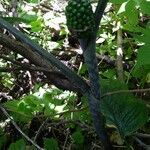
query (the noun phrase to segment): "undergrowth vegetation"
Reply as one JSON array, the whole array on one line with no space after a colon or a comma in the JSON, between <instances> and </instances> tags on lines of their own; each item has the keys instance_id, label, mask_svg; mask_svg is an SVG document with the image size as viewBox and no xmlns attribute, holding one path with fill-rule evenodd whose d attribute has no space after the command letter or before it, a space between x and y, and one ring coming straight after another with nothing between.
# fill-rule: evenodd
<instances>
[{"instance_id":1,"label":"undergrowth vegetation","mask_svg":"<svg viewBox=\"0 0 150 150\"><path fill-rule=\"evenodd\" d=\"M97 150L102 149L102 145L94 129L88 103L87 98L79 88L74 86L72 82L54 66L48 64L37 54L31 55L33 51L29 47L0 26L0 110L1 114L0 119L0 149L18 150L37 149L56 150L60 149L65 150L83 150L81 149ZM96 45L96 54L98 62L101 90L101 111L106 122L106 129L113 148L118 150L127 149L135 150L150 149L150 124L149 120L150 106L150 24L150 1L146 0L110 0L107 5L97 34ZM86 81L89 86L87 66L84 62L82 51L76 35L69 32L66 24L65 9L68 1L62 0L53 0L49 1L29 0L20 1L6 0L1 0L0 5L0 17L7 21L40 45ZM93 12L97 5L97 1L93 0L91 1ZM79 86L82 83L78 82Z\"/></svg>"}]
</instances>

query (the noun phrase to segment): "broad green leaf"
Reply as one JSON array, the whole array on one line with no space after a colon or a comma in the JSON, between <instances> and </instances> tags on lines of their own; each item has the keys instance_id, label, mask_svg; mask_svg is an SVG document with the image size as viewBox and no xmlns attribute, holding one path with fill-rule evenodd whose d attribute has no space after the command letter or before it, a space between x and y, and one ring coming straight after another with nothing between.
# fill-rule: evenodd
<instances>
[{"instance_id":1,"label":"broad green leaf","mask_svg":"<svg viewBox=\"0 0 150 150\"><path fill-rule=\"evenodd\" d=\"M120 134L122 138L124 138L129 135L130 135L144 125L148 120L148 109L145 104L140 101L142 100L135 100L135 98L131 95L133 94L123 93L117 93L119 94L115 94L108 96L104 97L102 103L102 111L105 117L106 117L107 123L115 126ZM107 88L107 92L110 92L123 89L125 90L125 85L122 84L117 81L107 81L107 85L106 83L104 87ZM108 85L109 82L109 87ZM120 87L119 85L120 83Z\"/></svg>"},{"instance_id":2,"label":"broad green leaf","mask_svg":"<svg viewBox=\"0 0 150 150\"><path fill-rule=\"evenodd\" d=\"M144 15L145 14L150 15L150 1L143 0L140 4L140 7Z\"/></svg>"},{"instance_id":3,"label":"broad green leaf","mask_svg":"<svg viewBox=\"0 0 150 150\"><path fill-rule=\"evenodd\" d=\"M136 65L132 73L133 76L139 78L141 78L142 82L141 80L142 83L146 81L147 74L150 72L150 64L146 64L148 65L145 64L143 65Z\"/></svg>"},{"instance_id":4,"label":"broad green leaf","mask_svg":"<svg viewBox=\"0 0 150 150\"><path fill-rule=\"evenodd\" d=\"M142 66L150 64L150 45L146 45L142 46L138 51L137 62L137 68L142 67Z\"/></svg>"},{"instance_id":5,"label":"broad green leaf","mask_svg":"<svg viewBox=\"0 0 150 150\"><path fill-rule=\"evenodd\" d=\"M24 100L29 106L30 104L30 107L34 108L38 107L36 106L41 104L41 99L40 99L33 95L29 95L25 97L24 96Z\"/></svg>"},{"instance_id":6,"label":"broad green leaf","mask_svg":"<svg viewBox=\"0 0 150 150\"><path fill-rule=\"evenodd\" d=\"M77 131L73 133L72 136L73 139L76 144L83 144L84 140L84 137L80 131Z\"/></svg>"},{"instance_id":7,"label":"broad green leaf","mask_svg":"<svg viewBox=\"0 0 150 150\"><path fill-rule=\"evenodd\" d=\"M56 107L52 104L48 104L50 105L46 105L44 108L44 115L49 116L55 116L56 112L54 108Z\"/></svg>"},{"instance_id":8,"label":"broad green leaf","mask_svg":"<svg viewBox=\"0 0 150 150\"><path fill-rule=\"evenodd\" d=\"M147 44L147 45L142 46L138 51L138 56L137 61L139 65L141 65L150 64L150 45Z\"/></svg>"},{"instance_id":9,"label":"broad green leaf","mask_svg":"<svg viewBox=\"0 0 150 150\"><path fill-rule=\"evenodd\" d=\"M57 94L54 90L54 93L48 92L46 92L43 96L43 101L49 103L54 104L56 106L60 106L64 104L64 99L60 99L59 96L60 93L58 91ZM56 97L57 96L59 97Z\"/></svg>"},{"instance_id":10,"label":"broad green leaf","mask_svg":"<svg viewBox=\"0 0 150 150\"><path fill-rule=\"evenodd\" d=\"M120 134L123 139L126 136L130 135L144 125L148 120L148 111L144 103L140 102L140 100L136 100L127 98L125 95L121 94L122 95L117 98L117 96L107 97L107 99L104 99L103 104L102 102L103 112L109 124L113 124L116 127Z\"/></svg>"},{"instance_id":11,"label":"broad green leaf","mask_svg":"<svg viewBox=\"0 0 150 150\"><path fill-rule=\"evenodd\" d=\"M21 139L17 141L16 142L11 144L8 150L26 150L26 145L23 139Z\"/></svg>"},{"instance_id":12,"label":"broad green leaf","mask_svg":"<svg viewBox=\"0 0 150 150\"><path fill-rule=\"evenodd\" d=\"M141 42L146 43L144 44L149 44L150 46L150 39L149 41L150 33L150 28L145 28L147 29L142 28L141 30L141 34L142 32L143 34L139 36L135 36L134 38L136 39L136 38Z\"/></svg>"},{"instance_id":13,"label":"broad green leaf","mask_svg":"<svg viewBox=\"0 0 150 150\"><path fill-rule=\"evenodd\" d=\"M103 76L110 79L114 79L116 76L116 70L114 69L109 69L102 73Z\"/></svg>"},{"instance_id":14,"label":"broad green leaf","mask_svg":"<svg viewBox=\"0 0 150 150\"><path fill-rule=\"evenodd\" d=\"M31 31L34 32L40 32L41 31L43 27L42 26L43 24L42 19L37 19L37 20L30 22L31 27Z\"/></svg>"},{"instance_id":15,"label":"broad green leaf","mask_svg":"<svg viewBox=\"0 0 150 150\"><path fill-rule=\"evenodd\" d=\"M31 107L33 106L25 102L24 98L23 100L17 100L9 101L5 103L4 104L5 107L9 110L10 110L11 114L15 120L24 121L22 122L27 122L33 118L35 110L36 111L38 111L38 109L35 109L39 107L34 108L36 107Z\"/></svg>"},{"instance_id":16,"label":"broad green leaf","mask_svg":"<svg viewBox=\"0 0 150 150\"><path fill-rule=\"evenodd\" d=\"M44 146L45 150L59 150L58 143L56 139L52 138L48 139L49 138L44 138Z\"/></svg>"},{"instance_id":17,"label":"broad green leaf","mask_svg":"<svg viewBox=\"0 0 150 150\"><path fill-rule=\"evenodd\" d=\"M128 89L127 85L120 82L118 81L120 80L106 79L101 79L102 84L101 82L102 86L102 95L108 92L111 92L119 90L117 89L121 90L124 89L122 90L127 90ZM128 95L131 96L131 94Z\"/></svg>"},{"instance_id":18,"label":"broad green leaf","mask_svg":"<svg viewBox=\"0 0 150 150\"><path fill-rule=\"evenodd\" d=\"M132 0L128 1L128 2L125 7L125 11L126 9L125 14L127 18L128 23L127 21L127 23L133 25L133 26L137 25L138 21L138 13L139 13L136 7L136 3Z\"/></svg>"},{"instance_id":19,"label":"broad green leaf","mask_svg":"<svg viewBox=\"0 0 150 150\"><path fill-rule=\"evenodd\" d=\"M35 14L26 14L28 13L24 14L20 17L23 19L27 20L28 22L32 22L37 20L38 18L39 17Z\"/></svg>"},{"instance_id":20,"label":"broad green leaf","mask_svg":"<svg viewBox=\"0 0 150 150\"><path fill-rule=\"evenodd\" d=\"M138 49L137 62L133 72L133 75L137 77L143 76L143 77L147 75L148 72L150 72L150 39L149 41L150 33L150 29L146 28L146 29L142 31L144 33L140 36L135 36L136 39L140 42L144 43L145 44Z\"/></svg>"}]
</instances>

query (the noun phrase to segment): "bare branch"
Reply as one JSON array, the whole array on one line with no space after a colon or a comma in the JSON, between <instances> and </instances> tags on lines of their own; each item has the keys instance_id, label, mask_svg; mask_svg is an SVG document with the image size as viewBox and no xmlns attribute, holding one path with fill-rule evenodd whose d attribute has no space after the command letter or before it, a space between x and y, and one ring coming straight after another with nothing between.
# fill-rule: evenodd
<instances>
[{"instance_id":1,"label":"bare branch","mask_svg":"<svg viewBox=\"0 0 150 150\"><path fill-rule=\"evenodd\" d=\"M8 119L10 119L11 122L21 135L28 141L33 145L39 150L45 150L39 146L25 134L19 127L13 119L8 113L5 109L5 108L0 105L0 108L1 110Z\"/></svg>"},{"instance_id":2,"label":"bare branch","mask_svg":"<svg viewBox=\"0 0 150 150\"><path fill-rule=\"evenodd\" d=\"M148 89L140 89L126 90L117 90L119 91L108 92L102 95L101 98L112 95L122 93L137 93L150 92L150 88L146 88Z\"/></svg>"},{"instance_id":3,"label":"bare branch","mask_svg":"<svg viewBox=\"0 0 150 150\"><path fill-rule=\"evenodd\" d=\"M150 145L148 145L141 141L139 138L135 137L134 136L135 141L142 147L147 150L150 150Z\"/></svg>"}]
</instances>

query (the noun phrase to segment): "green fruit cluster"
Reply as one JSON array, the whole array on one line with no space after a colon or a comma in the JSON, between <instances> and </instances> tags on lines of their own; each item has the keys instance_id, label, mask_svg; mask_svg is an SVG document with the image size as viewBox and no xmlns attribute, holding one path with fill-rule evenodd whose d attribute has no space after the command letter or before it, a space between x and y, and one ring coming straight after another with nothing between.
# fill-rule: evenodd
<instances>
[{"instance_id":1,"label":"green fruit cluster","mask_svg":"<svg viewBox=\"0 0 150 150\"><path fill-rule=\"evenodd\" d=\"M68 29L71 30L78 32L84 32L88 31L89 32L93 30L95 24L94 19L94 13L93 13L91 4L89 0L71 0L68 2L68 6L67 4L65 14L66 16Z\"/></svg>"}]
</instances>

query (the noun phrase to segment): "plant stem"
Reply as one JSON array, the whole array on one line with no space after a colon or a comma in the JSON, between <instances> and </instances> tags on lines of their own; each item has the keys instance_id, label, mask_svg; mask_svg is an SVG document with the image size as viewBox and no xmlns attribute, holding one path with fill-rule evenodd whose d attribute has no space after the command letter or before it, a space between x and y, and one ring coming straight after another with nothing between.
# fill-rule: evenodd
<instances>
[{"instance_id":1,"label":"plant stem","mask_svg":"<svg viewBox=\"0 0 150 150\"><path fill-rule=\"evenodd\" d=\"M117 32L117 48L118 46L117 51L117 58L116 62L117 70L118 78L122 83L124 81L123 74L123 49L122 45L123 41L122 36L122 30L120 27Z\"/></svg>"}]
</instances>

